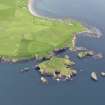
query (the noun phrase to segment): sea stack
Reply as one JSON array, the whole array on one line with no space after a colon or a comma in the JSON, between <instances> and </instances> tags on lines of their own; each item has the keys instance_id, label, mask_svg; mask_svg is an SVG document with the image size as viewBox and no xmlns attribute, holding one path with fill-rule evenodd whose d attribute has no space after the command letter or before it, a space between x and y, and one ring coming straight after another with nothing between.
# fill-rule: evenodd
<instances>
[{"instance_id":1,"label":"sea stack","mask_svg":"<svg viewBox=\"0 0 105 105\"><path fill-rule=\"evenodd\" d=\"M48 80L44 77L41 77L41 82L45 84L48 84Z\"/></svg>"},{"instance_id":2,"label":"sea stack","mask_svg":"<svg viewBox=\"0 0 105 105\"><path fill-rule=\"evenodd\" d=\"M101 76L104 77L105 77L105 72L101 72Z\"/></svg>"},{"instance_id":3,"label":"sea stack","mask_svg":"<svg viewBox=\"0 0 105 105\"><path fill-rule=\"evenodd\" d=\"M91 75L91 79L95 80L96 82L98 79L97 74L94 72L92 72Z\"/></svg>"}]
</instances>

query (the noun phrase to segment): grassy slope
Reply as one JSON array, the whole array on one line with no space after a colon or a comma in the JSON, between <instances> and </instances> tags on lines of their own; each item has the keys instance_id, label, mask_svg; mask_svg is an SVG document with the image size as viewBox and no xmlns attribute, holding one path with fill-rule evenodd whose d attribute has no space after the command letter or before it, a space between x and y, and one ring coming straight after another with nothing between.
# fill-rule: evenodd
<instances>
[{"instance_id":1,"label":"grassy slope","mask_svg":"<svg viewBox=\"0 0 105 105\"><path fill-rule=\"evenodd\" d=\"M24 57L32 57L36 55L38 55L42 56L46 55L50 52L55 48L59 48L64 47L64 43L66 43L70 46L72 46L72 33L75 32L79 32L84 30L84 29L79 22L72 22L73 25L70 25L67 23L62 22L58 21L44 19L36 17L33 17L29 12L27 8L27 6L28 0L0 0L0 56L13 57L19 58Z\"/></svg>"}]
</instances>

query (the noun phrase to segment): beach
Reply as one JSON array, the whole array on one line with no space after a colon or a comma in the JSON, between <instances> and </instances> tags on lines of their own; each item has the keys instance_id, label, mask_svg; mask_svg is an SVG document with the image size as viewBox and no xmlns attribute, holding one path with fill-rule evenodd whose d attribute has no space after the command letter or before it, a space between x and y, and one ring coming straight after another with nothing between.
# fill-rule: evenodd
<instances>
[{"instance_id":1,"label":"beach","mask_svg":"<svg viewBox=\"0 0 105 105\"><path fill-rule=\"evenodd\" d=\"M32 6L33 0L29 0L28 3L28 9L33 16L35 16L40 17L40 16L37 12L33 10L31 4Z\"/></svg>"}]
</instances>

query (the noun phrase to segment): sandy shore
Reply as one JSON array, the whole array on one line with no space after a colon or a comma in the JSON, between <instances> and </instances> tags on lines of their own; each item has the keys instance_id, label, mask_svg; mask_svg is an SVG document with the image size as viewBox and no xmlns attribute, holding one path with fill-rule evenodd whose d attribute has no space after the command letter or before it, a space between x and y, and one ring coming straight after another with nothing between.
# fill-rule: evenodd
<instances>
[{"instance_id":1,"label":"sandy shore","mask_svg":"<svg viewBox=\"0 0 105 105\"><path fill-rule=\"evenodd\" d=\"M28 9L30 13L34 16L40 17L40 15L38 15L36 11L33 10L31 4L32 6L32 0L29 0L28 3Z\"/></svg>"}]
</instances>

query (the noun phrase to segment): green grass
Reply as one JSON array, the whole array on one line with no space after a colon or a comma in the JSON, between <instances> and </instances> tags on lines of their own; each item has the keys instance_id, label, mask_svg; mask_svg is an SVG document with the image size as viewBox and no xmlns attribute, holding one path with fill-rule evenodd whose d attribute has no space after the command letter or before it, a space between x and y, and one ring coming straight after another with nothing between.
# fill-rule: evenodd
<instances>
[{"instance_id":1,"label":"green grass","mask_svg":"<svg viewBox=\"0 0 105 105\"><path fill-rule=\"evenodd\" d=\"M61 48L65 46L65 44L70 47L72 47L72 41L73 35L72 33L76 32L80 32L85 30L85 29L79 22L75 21L69 22L67 23L63 21L51 20L46 19L37 17L33 17L28 10L27 7L28 0L0 0L0 56L3 56L11 58L30 58L36 55L41 56L45 56L56 48ZM72 24L72 25L69 24L73 23Z\"/></svg>"},{"instance_id":2,"label":"green grass","mask_svg":"<svg viewBox=\"0 0 105 105\"><path fill-rule=\"evenodd\" d=\"M70 65L71 66L75 63L70 60L65 58L52 57L54 58L51 58L50 60L43 62L39 64L41 74L43 74L47 72L47 74L49 74L53 75L55 71L61 72L59 73L63 76L73 75L72 74L73 69L71 67L69 68L68 69L66 65Z\"/></svg>"}]
</instances>

